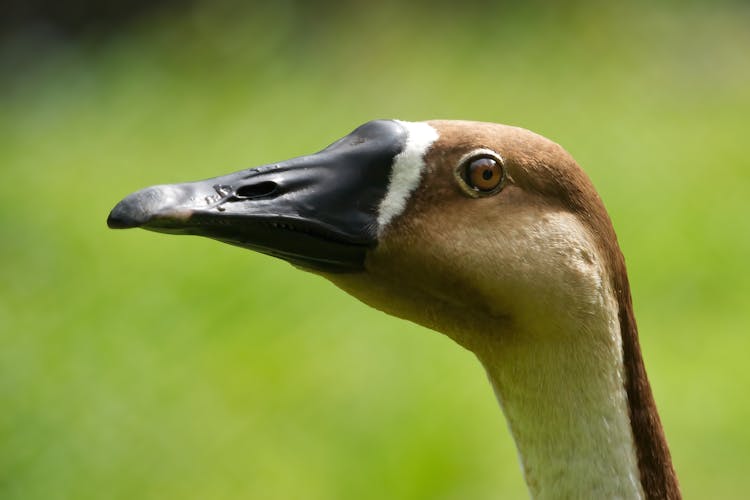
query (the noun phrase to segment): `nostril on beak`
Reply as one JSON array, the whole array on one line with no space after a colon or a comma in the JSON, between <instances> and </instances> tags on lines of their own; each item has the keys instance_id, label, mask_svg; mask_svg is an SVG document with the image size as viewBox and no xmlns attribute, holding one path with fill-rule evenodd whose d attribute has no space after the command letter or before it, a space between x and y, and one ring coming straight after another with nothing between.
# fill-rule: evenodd
<instances>
[{"instance_id":1,"label":"nostril on beak","mask_svg":"<svg viewBox=\"0 0 750 500\"><path fill-rule=\"evenodd\" d=\"M275 182L269 181L264 181L259 183L246 185L239 188L234 192L234 196L239 199L248 199L259 198L273 195L278 190L278 186Z\"/></svg>"}]
</instances>

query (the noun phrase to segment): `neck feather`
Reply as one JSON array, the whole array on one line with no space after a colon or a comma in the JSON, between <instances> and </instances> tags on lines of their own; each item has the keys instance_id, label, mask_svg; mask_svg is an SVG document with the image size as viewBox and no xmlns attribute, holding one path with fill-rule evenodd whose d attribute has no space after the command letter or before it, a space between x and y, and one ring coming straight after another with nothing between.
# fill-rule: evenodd
<instances>
[{"instance_id":1,"label":"neck feather","mask_svg":"<svg viewBox=\"0 0 750 500\"><path fill-rule=\"evenodd\" d=\"M622 271L616 274L611 287L605 285L601 300L595 308L574 308L532 321L518 322L516 326L502 325L502 334L494 336L495 340L476 352L485 367L516 442L526 481L533 498L624 498L681 499L677 480L642 358L624 262L618 250L613 268Z\"/></svg>"},{"instance_id":2,"label":"neck feather","mask_svg":"<svg viewBox=\"0 0 750 500\"><path fill-rule=\"evenodd\" d=\"M502 331L502 344L492 345L479 356L485 367L507 419L512 434L516 442L526 481L533 498L644 498L644 491L641 483L634 434L630 424L618 311L614 300L610 300L596 313L572 314L569 319L560 314L552 321L529 322L510 331Z\"/></svg>"},{"instance_id":3,"label":"neck feather","mask_svg":"<svg viewBox=\"0 0 750 500\"><path fill-rule=\"evenodd\" d=\"M595 240L595 245L604 264L605 271L616 306L621 348L622 372L631 430L635 446L642 491L647 499L677 499L681 498L677 479L647 376L641 353L624 258L618 244L615 232L604 205L590 181L574 160L564 153L556 171L551 175L529 176L529 190L545 193L555 198L581 221Z\"/></svg>"}]
</instances>

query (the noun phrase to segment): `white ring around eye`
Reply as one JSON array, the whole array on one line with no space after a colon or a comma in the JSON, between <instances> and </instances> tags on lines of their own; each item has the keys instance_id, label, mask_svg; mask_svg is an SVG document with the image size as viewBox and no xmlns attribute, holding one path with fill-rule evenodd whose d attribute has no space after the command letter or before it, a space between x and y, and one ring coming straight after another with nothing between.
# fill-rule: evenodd
<instances>
[{"instance_id":1,"label":"white ring around eye","mask_svg":"<svg viewBox=\"0 0 750 500\"><path fill-rule=\"evenodd\" d=\"M478 198L493 195L500 191L504 187L507 176L504 160L500 154L492 150L484 148L478 148L467 153L460 158L454 171L454 176L459 186L464 193L474 198ZM487 191L481 191L469 185L466 176L466 168L474 158L490 158L496 161L501 170L501 178L498 184L494 189Z\"/></svg>"}]
</instances>

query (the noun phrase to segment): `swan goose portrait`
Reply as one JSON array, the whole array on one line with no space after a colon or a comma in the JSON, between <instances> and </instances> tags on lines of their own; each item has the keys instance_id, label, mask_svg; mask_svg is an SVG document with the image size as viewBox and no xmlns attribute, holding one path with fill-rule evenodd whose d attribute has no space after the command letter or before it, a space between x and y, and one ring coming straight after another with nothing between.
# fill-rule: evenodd
<instances>
[{"instance_id":1,"label":"swan goose portrait","mask_svg":"<svg viewBox=\"0 0 750 500\"><path fill-rule=\"evenodd\" d=\"M625 266L610 219L590 180L569 154L557 144L528 130L498 124L463 121L406 122L378 119L367 123L317 153L193 183L152 186L125 197L108 215L110 228L140 227L163 233L201 235L281 258L306 271L319 274L358 299L382 311L444 333L475 354L485 368L516 444L524 477L532 498L680 498L679 487L642 359Z\"/></svg>"}]
</instances>

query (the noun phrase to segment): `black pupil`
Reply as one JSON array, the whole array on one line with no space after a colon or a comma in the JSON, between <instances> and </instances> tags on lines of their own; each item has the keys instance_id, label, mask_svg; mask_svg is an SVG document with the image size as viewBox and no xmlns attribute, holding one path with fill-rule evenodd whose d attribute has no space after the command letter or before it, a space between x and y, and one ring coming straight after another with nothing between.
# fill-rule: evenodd
<instances>
[{"instance_id":1,"label":"black pupil","mask_svg":"<svg viewBox=\"0 0 750 500\"><path fill-rule=\"evenodd\" d=\"M489 180L493 177L493 173L491 169L489 168L487 168L483 171L482 176L484 180Z\"/></svg>"}]
</instances>

